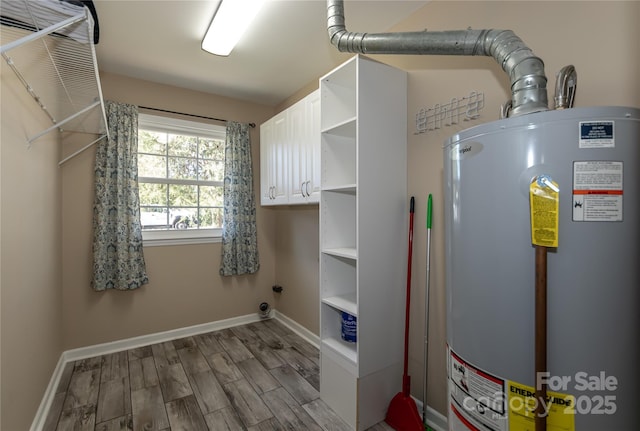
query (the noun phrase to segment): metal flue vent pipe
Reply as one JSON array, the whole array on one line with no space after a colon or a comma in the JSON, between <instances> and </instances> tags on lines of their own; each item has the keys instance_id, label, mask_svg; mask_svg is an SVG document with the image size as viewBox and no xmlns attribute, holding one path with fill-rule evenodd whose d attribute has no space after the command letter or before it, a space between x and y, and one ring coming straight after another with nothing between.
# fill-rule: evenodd
<instances>
[{"instance_id":1,"label":"metal flue vent pipe","mask_svg":"<svg viewBox=\"0 0 640 431\"><path fill-rule=\"evenodd\" d=\"M510 113L512 116L548 110L548 103L546 86L547 80L544 71L544 62L534 55L521 39L510 30L462 30L431 32L370 33L357 33L346 31L343 0L327 0L327 24L330 41L339 51L368 54L442 55L492 56L509 76L511 83L512 100Z\"/></svg>"}]
</instances>

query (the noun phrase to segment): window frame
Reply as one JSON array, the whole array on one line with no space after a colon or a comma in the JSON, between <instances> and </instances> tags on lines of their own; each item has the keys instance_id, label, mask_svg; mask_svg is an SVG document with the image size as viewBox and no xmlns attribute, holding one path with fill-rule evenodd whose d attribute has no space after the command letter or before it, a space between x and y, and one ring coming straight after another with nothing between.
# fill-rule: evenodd
<instances>
[{"instance_id":1,"label":"window frame","mask_svg":"<svg viewBox=\"0 0 640 431\"><path fill-rule=\"evenodd\" d=\"M143 130L180 135L188 135L222 140L226 140L226 127L220 125L143 113L138 114L138 131ZM142 230L143 246L181 245L190 244L217 243L222 241L222 228L213 228L209 229L192 229ZM154 177L139 177L137 183L176 184L180 185L189 184L223 186L223 181L206 181L175 179L168 181L160 180Z\"/></svg>"}]
</instances>

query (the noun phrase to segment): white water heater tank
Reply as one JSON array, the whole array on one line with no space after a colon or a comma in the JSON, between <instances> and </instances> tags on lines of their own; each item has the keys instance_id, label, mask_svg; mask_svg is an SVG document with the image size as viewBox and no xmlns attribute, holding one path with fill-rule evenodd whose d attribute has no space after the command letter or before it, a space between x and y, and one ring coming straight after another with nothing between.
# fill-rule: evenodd
<instances>
[{"instance_id":1,"label":"white water heater tank","mask_svg":"<svg viewBox=\"0 0 640 431\"><path fill-rule=\"evenodd\" d=\"M446 141L444 149L448 371L449 430L534 431L533 394L537 383L547 383L547 429L551 431L640 431L640 207L640 109L621 107L592 107L541 112L492 122L460 132ZM529 196L531 181L544 175L558 184L558 246L547 250L547 373L536 378L534 364L534 321L535 253L531 238Z\"/></svg>"}]
</instances>

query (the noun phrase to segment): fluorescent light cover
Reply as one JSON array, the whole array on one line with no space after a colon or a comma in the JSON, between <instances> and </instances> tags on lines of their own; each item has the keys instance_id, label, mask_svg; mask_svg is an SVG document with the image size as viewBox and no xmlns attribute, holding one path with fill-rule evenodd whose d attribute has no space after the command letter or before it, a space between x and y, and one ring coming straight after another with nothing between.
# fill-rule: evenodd
<instances>
[{"instance_id":1,"label":"fluorescent light cover","mask_svg":"<svg viewBox=\"0 0 640 431\"><path fill-rule=\"evenodd\" d=\"M221 0L217 11L202 42L202 49L216 55L225 56L229 55L260 9L265 0Z\"/></svg>"}]
</instances>

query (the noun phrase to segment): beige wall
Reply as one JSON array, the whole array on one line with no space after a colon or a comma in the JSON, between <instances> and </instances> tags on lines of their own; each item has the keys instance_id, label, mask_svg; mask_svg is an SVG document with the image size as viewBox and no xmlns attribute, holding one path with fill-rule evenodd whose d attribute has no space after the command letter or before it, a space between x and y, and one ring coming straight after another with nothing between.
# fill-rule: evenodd
<instances>
[{"instance_id":1,"label":"beige wall","mask_svg":"<svg viewBox=\"0 0 640 431\"><path fill-rule=\"evenodd\" d=\"M302 205L298 206L280 207L274 209L276 216L276 282L283 287L283 292L276 295L275 308L284 314L314 333L319 334L319 220L318 205Z\"/></svg>"},{"instance_id":2,"label":"beige wall","mask_svg":"<svg viewBox=\"0 0 640 431\"><path fill-rule=\"evenodd\" d=\"M263 301L274 302L271 287L275 278L275 216L257 205L258 240L261 268L255 275L222 278L218 273L220 261L220 243L211 244L145 247L144 251L150 283L137 290L96 292L91 289L91 236L93 193L93 162L95 155L95 146L67 162L62 169L63 253L63 320L64 350L205 323L257 312L259 303ZM114 75L103 72L101 76L104 99L212 117L259 124L273 115L273 108ZM254 186L259 199L259 128L252 130Z\"/></svg>"},{"instance_id":3,"label":"beige wall","mask_svg":"<svg viewBox=\"0 0 640 431\"><path fill-rule=\"evenodd\" d=\"M62 310L60 225L61 221L59 147L57 135L54 131L27 146L27 138L52 125L8 67L2 60L1 71L1 181L0 201L1 311L1 408L3 413L0 428L4 430L28 430L62 351Z\"/></svg>"}]
</instances>

